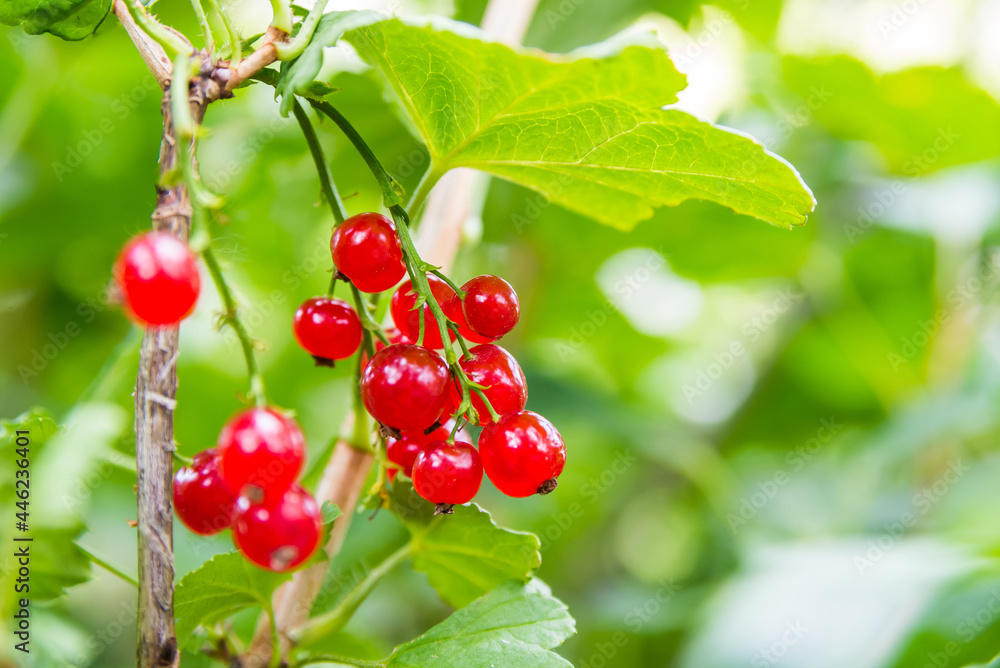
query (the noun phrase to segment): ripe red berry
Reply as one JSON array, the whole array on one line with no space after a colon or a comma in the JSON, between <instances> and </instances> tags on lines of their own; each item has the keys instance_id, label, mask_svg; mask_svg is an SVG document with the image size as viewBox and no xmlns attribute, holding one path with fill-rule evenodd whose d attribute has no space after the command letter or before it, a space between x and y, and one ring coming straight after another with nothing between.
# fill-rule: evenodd
<instances>
[{"instance_id":1,"label":"ripe red berry","mask_svg":"<svg viewBox=\"0 0 1000 668\"><path fill-rule=\"evenodd\" d=\"M473 347L470 351L472 359L461 358L460 364L472 382L489 387L483 392L496 412L501 416L524 409L527 399L527 385L523 372L514 357L499 345L485 344ZM491 416L484 403L474 391L471 396L472 404L479 416L479 425L483 426L491 422ZM461 391L456 381L449 384L449 397L448 412L453 414L461 402Z\"/></svg>"},{"instance_id":2,"label":"ripe red berry","mask_svg":"<svg viewBox=\"0 0 1000 668\"><path fill-rule=\"evenodd\" d=\"M399 438L388 438L386 455L389 461L395 464L400 468L391 467L388 470L388 477L391 482L400 470L408 477L412 477L412 469L415 458L424 447L433 442L447 440L454 425L454 420L450 420L443 425L433 430L430 434L426 434L422 431L412 431L402 432ZM457 436L463 439L468 438L464 429L459 429Z\"/></svg>"},{"instance_id":3,"label":"ripe red berry","mask_svg":"<svg viewBox=\"0 0 1000 668\"><path fill-rule=\"evenodd\" d=\"M412 288L412 282L408 280L397 289L392 298L390 308L392 319L396 326L406 338L414 342L418 340L420 324L418 311L414 310L418 295ZM425 328L424 333L423 345L428 348L436 349L443 348L439 327L429 307L425 303L420 310L423 314ZM432 293L440 305L450 301L455 295L454 290L446 283L435 276L429 274L427 277ZM450 338L454 341L454 334L449 331Z\"/></svg>"},{"instance_id":4,"label":"ripe red berry","mask_svg":"<svg viewBox=\"0 0 1000 668\"><path fill-rule=\"evenodd\" d=\"M322 528L322 516L320 507L311 495L299 485L295 485L282 494L258 503L253 503L246 497L240 497L233 518L233 542L247 559L264 569L277 572L287 571L301 564L313 554L318 546Z\"/></svg>"},{"instance_id":5,"label":"ripe red berry","mask_svg":"<svg viewBox=\"0 0 1000 668\"><path fill-rule=\"evenodd\" d=\"M484 428L479 439L479 446L485 472L496 488L508 496L522 498L538 493L544 494L552 491L565 464L566 450L561 436L550 422L538 414L525 410L503 416L497 423L491 423Z\"/></svg>"},{"instance_id":6,"label":"ripe red berry","mask_svg":"<svg viewBox=\"0 0 1000 668\"><path fill-rule=\"evenodd\" d=\"M439 505L437 513L448 513L451 505L467 503L475 497L481 485L483 474L483 467L479 454L471 444L459 441L452 443L444 441L436 441L426 446L417 456L413 466L413 487L422 498Z\"/></svg>"},{"instance_id":7,"label":"ripe red berry","mask_svg":"<svg viewBox=\"0 0 1000 668\"><path fill-rule=\"evenodd\" d=\"M465 317L469 327L481 336L499 338L511 331L519 319L519 300L513 288L501 278L491 275L481 275L471 279L461 287L465 295L462 304Z\"/></svg>"},{"instance_id":8,"label":"ripe red berry","mask_svg":"<svg viewBox=\"0 0 1000 668\"><path fill-rule=\"evenodd\" d=\"M174 477L173 496L174 506L177 516L192 532L202 535L209 535L217 533L230 526L236 495L219 474L216 448L210 448L195 455L191 466L179 468Z\"/></svg>"},{"instance_id":9,"label":"ripe red berry","mask_svg":"<svg viewBox=\"0 0 1000 668\"><path fill-rule=\"evenodd\" d=\"M456 294L446 303L442 305L442 309L445 314L450 320L458 325L459 331L463 337L467 341L478 344L492 343L498 339L480 335L469 327L462 309L462 301Z\"/></svg>"},{"instance_id":10,"label":"ripe red berry","mask_svg":"<svg viewBox=\"0 0 1000 668\"><path fill-rule=\"evenodd\" d=\"M401 332L395 327L384 328L383 332L390 344L401 343L413 343L407 337L403 336ZM362 350L359 361L359 365L362 370L366 367L369 359L366 351ZM387 346L379 339L375 337L374 342L375 353L381 350Z\"/></svg>"},{"instance_id":11,"label":"ripe red berry","mask_svg":"<svg viewBox=\"0 0 1000 668\"><path fill-rule=\"evenodd\" d=\"M124 247L115 265L114 275L122 294L127 313L140 324L156 326L177 324L193 311L200 291L200 280L194 253L182 242L167 233L150 232L133 238Z\"/></svg>"},{"instance_id":12,"label":"ripe red berry","mask_svg":"<svg viewBox=\"0 0 1000 668\"><path fill-rule=\"evenodd\" d=\"M306 300L294 314L293 333L300 346L315 358L318 364L332 366L332 361L346 359L355 353L362 343L363 330L359 317L352 307L345 302L336 298L317 297Z\"/></svg>"},{"instance_id":13,"label":"ripe red berry","mask_svg":"<svg viewBox=\"0 0 1000 668\"><path fill-rule=\"evenodd\" d=\"M217 443L222 477L234 491L257 502L262 495L269 498L278 497L291 487L303 465L305 457L305 445L302 433L295 421L270 408L249 408L232 417L222 430Z\"/></svg>"},{"instance_id":14,"label":"ripe red berry","mask_svg":"<svg viewBox=\"0 0 1000 668\"><path fill-rule=\"evenodd\" d=\"M441 356L426 348L411 344L393 344L376 353L363 371L360 384L363 403L370 414L383 425L399 430L423 430L432 425L441 415L447 396L450 374L447 366Z\"/></svg>"},{"instance_id":15,"label":"ripe red berry","mask_svg":"<svg viewBox=\"0 0 1000 668\"><path fill-rule=\"evenodd\" d=\"M363 213L351 217L335 228L331 241L331 250L333 261L339 272L349 278L361 292L376 293L390 289L404 277L406 272L402 251L393 221L379 213Z\"/></svg>"}]
</instances>

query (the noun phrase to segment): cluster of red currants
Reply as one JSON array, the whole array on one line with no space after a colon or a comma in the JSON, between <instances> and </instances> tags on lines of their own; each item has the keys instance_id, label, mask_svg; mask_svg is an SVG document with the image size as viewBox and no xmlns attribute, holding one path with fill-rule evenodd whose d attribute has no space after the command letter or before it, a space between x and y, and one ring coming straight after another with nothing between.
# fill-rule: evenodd
<instances>
[{"instance_id":1,"label":"cluster of red currants","mask_svg":"<svg viewBox=\"0 0 1000 668\"><path fill-rule=\"evenodd\" d=\"M519 299L510 285L498 276L482 275L471 279L457 291L435 274L426 274L431 295L450 322L447 345L431 308L421 300L411 278L398 286L391 299L390 312L395 328L385 333L388 346L380 341L370 361L362 354L361 395L366 409L391 435L386 453L390 463L412 479L417 493L447 513L452 505L470 502L480 489L484 472L500 491L515 498L551 492L565 464L565 446L558 432L548 420L526 409L527 382L515 358L494 342L512 330L519 318ZM363 293L379 293L395 287L408 272L394 222L379 213L362 213L336 227L330 243L336 271ZM360 349L364 333L360 318L350 304L334 298L312 298L301 305L294 317L294 337L321 365L348 358ZM476 344L452 369L437 351L459 338ZM476 450L458 428L465 420L483 427Z\"/></svg>"},{"instance_id":2,"label":"cluster of red currants","mask_svg":"<svg viewBox=\"0 0 1000 668\"><path fill-rule=\"evenodd\" d=\"M199 535L210 535L231 527L234 544L247 559L265 569L280 572L295 568L311 556L318 546L322 527L321 510L314 498L296 482L305 460L304 438L297 422L272 408L250 408L239 413L229 420L220 433L216 448L210 448L196 455L191 465L180 468L175 475L173 493L176 514L188 528Z\"/></svg>"}]
</instances>

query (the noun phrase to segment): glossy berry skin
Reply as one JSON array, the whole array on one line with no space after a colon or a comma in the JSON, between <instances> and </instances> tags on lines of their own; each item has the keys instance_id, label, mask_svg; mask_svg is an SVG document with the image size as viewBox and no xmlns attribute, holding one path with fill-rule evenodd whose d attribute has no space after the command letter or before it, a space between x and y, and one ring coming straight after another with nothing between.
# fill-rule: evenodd
<instances>
[{"instance_id":1,"label":"glossy berry skin","mask_svg":"<svg viewBox=\"0 0 1000 668\"><path fill-rule=\"evenodd\" d=\"M501 416L524 409L527 401L527 385L525 377L515 358L502 347L490 343L471 348L472 359L461 358L460 365L466 372L470 380L480 385L489 386L483 392L496 412ZM485 405L475 392L470 398L479 418L479 426L485 426L491 422L491 416ZM449 398L448 411L453 414L461 402L461 391L456 381L449 384Z\"/></svg>"},{"instance_id":2,"label":"glossy berry skin","mask_svg":"<svg viewBox=\"0 0 1000 668\"><path fill-rule=\"evenodd\" d=\"M456 295L447 302L442 305L442 309L445 314L450 320L458 325L460 333L466 341L477 344L481 344L492 343L498 339L495 338L482 336L469 327L462 309L462 300Z\"/></svg>"},{"instance_id":3,"label":"glossy berry skin","mask_svg":"<svg viewBox=\"0 0 1000 668\"><path fill-rule=\"evenodd\" d=\"M447 440L454 426L454 420L449 420L444 425L433 430L430 434L426 434L422 431L408 432L402 432L399 439L387 438L387 456L389 461L399 466L399 468L390 467L387 472L389 480L392 481L400 470L408 477L412 477L412 468L416 457L422 449L432 442ZM462 440L469 440L464 429L459 429L456 436Z\"/></svg>"},{"instance_id":4,"label":"glossy berry skin","mask_svg":"<svg viewBox=\"0 0 1000 668\"><path fill-rule=\"evenodd\" d=\"M114 270L115 279L121 291L127 313L140 324L152 326L176 325L193 311L200 291L200 281L195 256L187 245L166 233L151 232L133 238L124 247L116 263Z\"/></svg>"},{"instance_id":5,"label":"glossy berry skin","mask_svg":"<svg viewBox=\"0 0 1000 668\"><path fill-rule=\"evenodd\" d=\"M429 444L418 454L414 463L412 475L414 488L421 497L435 504L457 505L469 502L475 497L482 483L483 467L479 454L471 444L460 441L450 444L445 441L436 441Z\"/></svg>"},{"instance_id":6,"label":"glossy berry skin","mask_svg":"<svg viewBox=\"0 0 1000 668\"><path fill-rule=\"evenodd\" d=\"M514 328L518 321L520 313L519 301L517 295L511 286L501 278L491 275L481 275L471 279L461 287L465 295L462 301L463 310L468 326L481 336L497 338L502 337Z\"/></svg>"},{"instance_id":7,"label":"glossy berry skin","mask_svg":"<svg viewBox=\"0 0 1000 668\"><path fill-rule=\"evenodd\" d=\"M390 308L392 319L396 326L407 339L414 342L418 340L420 324L418 312L414 309L417 299L417 294L412 288L412 282L408 280L397 289L392 298ZM429 307L425 304L421 309L424 318L425 328L423 343L425 347L433 349L441 349L443 345L438 325ZM427 276L432 293L439 304L447 304L455 295L454 290L443 281L432 275ZM454 341L454 334L449 331L449 335Z\"/></svg>"},{"instance_id":8,"label":"glossy berry skin","mask_svg":"<svg viewBox=\"0 0 1000 668\"><path fill-rule=\"evenodd\" d=\"M190 467L181 467L174 476L173 497L175 512L185 526L193 532L200 535L213 535L229 527L237 496L219 474L216 448L211 448L196 454Z\"/></svg>"},{"instance_id":9,"label":"glossy berry skin","mask_svg":"<svg viewBox=\"0 0 1000 668\"><path fill-rule=\"evenodd\" d=\"M401 343L413 343L408 339L395 327L383 328L383 333L390 344ZM361 355L359 357L359 365L362 371L366 367L369 360L367 352L362 349ZM387 347L378 337L374 337L374 345L375 353Z\"/></svg>"},{"instance_id":10,"label":"glossy berry skin","mask_svg":"<svg viewBox=\"0 0 1000 668\"><path fill-rule=\"evenodd\" d=\"M247 559L264 569L276 572L282 572L292 569L301 564L313 554L318 546L322 528L322 516L320 507L311 495L299 485L295 485L282 494L259 503L253 503L246 497L240 497L233 517L232 530L233 543Z\"/></svg>"},{"instance_id":11,"label":"glossy berry skin","mask_svg":"<svg viewBox=\"0 0 1000 668\"><path fill-rule=\"evenodd\" d=\"M335 228L331 240L331 252L335 266L362 292L377 293L390 289L407 274L400 244L393 221L379 213L363 213L351 217Z\"/></svg>"},{"instance_id":12,"label":"glossy berry skin","mask_svg":"<svg viewBox=\"0 0 1000 668\"><path fill-rule=\"evenodd\" d=\"M258 502L260 497L273 498L278 497L291 487L303 466L305 455L305 445L302 433L295 421L270 408L255 408L242 411L231 418L221 431L217 444L222 477L235 492Z\"/></svg>"},{"instance_id":13,"label":"glossy berry skin","mask_svg":"<svg viewBox=\"0 0 1000 668\"><path fill-rule=\"evenodd\" d=\"M363 330L359 317L353 308L345 302L336 298L317 297L306 300L295 313L293 324L293 333L298 343L321 364L348 358L359 349L363 336Z\"/></svg>"},{"instance_id":14,"label":"glossy berry skin","mask_svg":"<svg viewBox=\"0 0 1000 668\"><path fill-rule=\"evenodd\" d=\"M450 374L444 360L436 353L426 348L412 344L393 344L377 352L363 371L360 384L363 403L370 414L383 425L402 431L416 431L428 428L441 416L447 397Z\"/></svg>"},{"instance_id":15,"label":"glossy berry skin","mask_svg":"<svg viewBox=\"0 0 1000 668\"><path fill-rule=\"evenodd\" d=\"M565 465L566 449L560 434L550 422L534 412L525 410L503 416L498 422L487 425L479 437L479 449L486 475L501 492L511 497L522 498L538 493L547 493L554 489L556 479L561 473Z\"/></svg>"}]
</instances>

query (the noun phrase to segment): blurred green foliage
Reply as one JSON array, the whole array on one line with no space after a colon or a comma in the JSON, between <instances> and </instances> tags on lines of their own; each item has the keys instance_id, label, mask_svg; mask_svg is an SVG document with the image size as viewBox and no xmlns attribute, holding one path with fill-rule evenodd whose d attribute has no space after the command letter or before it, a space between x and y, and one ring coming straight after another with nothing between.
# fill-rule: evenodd
<instances>
[{"instance_id":1,"label":"blurred green foliage","mask_svg":"<svg viewBox=\"0 0 1000 668\"><path fill-rule=\"evenodd\" d=\"M732 19L716 34L698 2L542 0L526 44L562 52L607 38L643 17L663 28L662 13L685 23L704 53L678 50L709 84L729 66L734 84L719 122L751 133L798 168L821 204L806 227L786 232L701 201L659 211L629 234L599 225L517 186L495 180L453 272L459 281L483 271L505 275L522 295L523 321L504 343L522 360L530 385L529 405L559 425L571 454L557 494L524 501L504 498L487 484L478 498L500 525L534 531L541 541L541 577L577 618L578 634L557 650L576 666L940 668L987 662L1000 650L1000 530L997 441L1000 430L1000 325L995 290L998 282L997 91L965 61L913 65L889 73L851 53L789 53L781 38L791 2L717 2ZM122 666L134 657L135 590L86 558L70 539L126 574L135 569L135 510L131 392L137 357L136 333L106 297L111 263L126 238L149 226L160 124L158 90L119 26L110 21L81 45L4 30L0 47L0 414L32 430L33 509L40 539L35 582L69 587L66 596L33 606L34 666ZM316 369L290 338L290 317L298 302L326 289L330 226L309 156L294 121L281 118L270 91L255 85L212 107L199 156L206 183L229 200L216 225L215 247L235 285L253 335L268 345L260 357L273 402L297 410L310 444L310 466L320 465L349 405L348 368ZM237 341L212 327L219 300L207 289L198 310L182 329L176 432L183 455L211 446L224 420L240 407L245 374ZM450 613L421 573L400 568L378 587L345 630L323 640L323 650L376 659L426 631ZM358 67L339 73L329 58L326 67L336 103L408 191L415 188L428 158L373 73ZM406 537L406 529L385 513L356 519L330 574L323 610ZM378 207L378 193L358 156L326 122L319 131L350 212ZM178 577L230 548L228 537L198 538L178 525L175 532ZM5 422L0 484L4 553L13 529L11 426ZM159 15L192 35L198 31L186 3L160 0ZM886 52L899 48L898 35L934 16L929 2L878 45ZM458 17L478 22L485 2L455 1ZM246 2L244 33L253 35L267 22ZM955 2L956 24L971 27L979 15ZM737 50L735 61L710 59L726 44ZM256 615L237 615L236 629L249 633ZM871 20L893 16L893 3L883 2ZM11 637L3 637L0 664L10 661ZM0 595L5 616L11 604L8 578ZM430 11L451 3L413 3Z\"/></svg>"}]
</instances>

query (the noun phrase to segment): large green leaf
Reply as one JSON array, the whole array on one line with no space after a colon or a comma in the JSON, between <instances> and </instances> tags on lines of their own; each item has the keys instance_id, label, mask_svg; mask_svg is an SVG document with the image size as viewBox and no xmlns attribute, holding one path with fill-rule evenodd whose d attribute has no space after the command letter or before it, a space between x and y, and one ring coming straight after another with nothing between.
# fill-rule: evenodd
<instances>
[{"instance_id":1,"label":"large green leaf","mask_svg":"<svg viewBox=\"0 0 1000 668\"><path fill-rule=\"evenodd\" d=\"M475 504L454 507L454 514L434 516L431 504L419 498L409 485L397 481L393 489L393 509L412 533L411 553L414 569L426 573L430 583L447 603L457 608L463 607L505 581L517 579L525 582L541 564L540 543L535 535L498 527L487 512Z\"/></svg>"},{"instance_id":2,"label":"large green leaf","mask_svg":"<svg viewBox=\"0 0 1000 668\"><path fill-rule=\"evenodd\" d=\"M508 582L464 608L417 638L396 648L386 663L387 668L424 668L431 665L443 668L468 668L492 666L531 666L535 668L564 668L572 664L550 650L575 633L575 624L564 604L552 597L548 588L537 579L528 583Z\"/></svg>"},{"instance_id":3,"label":"large green leaf","mask_svg":"<svg viewBox=\"0 0 1000 668\"><path fill-rule=\"evenodd\" d=\"M276 88L276 94L282 96L280 108L282 115L286 115L291 111L295 94L310 96L323 63L323 50L336 44L344 32L380 20L384 15L371 11L339 11L325 14L320 20L309 43L301 55L293 61L283 64Z\"/></svg>"},{"instance_id":4,"label":"large green leaf","mask_svg":"<svg viewBox=\"0 0 1000 668\"><path fill-rule=\"evenodd\" d=\"M659 46L606 44L575 55L556 56L533 50L515 51L501 44L482 41L481 34L463 24L452 22L423 25L391 19L344 34L364 58L381 69L427 144L437 174L457 166L479 169L538 190L558 204L624 230L651 216L655 206L674 205L688 199L707 199L783 227L802 224L814 206L814 199L793 168L748 137L699 121L686 113L661 108L675 102L686 81Z\"/></svg>"},{"instance_id":5,"label":"large green leaf","mask_svg":"<svg viewBox=\"0 0 1000 668\"><path fill-rule=\"evenodd\" d=\"M80 40L92 34L108 15L113 4L113 0L6 0L0 3L0 23L16 26L21 25L24 31L30 34L37 34L48 32L67 40Z\"/></svg>"},{"instance_id":6,"label":"large green leaf","mask_svg":"<svg viewBox=\"0 0 1000 668\"><path fill-rule=\"evenodd\" d=\"M269 608L272 594L280 584L291 578L291 573L274 573L254 567L239 553L234 552L216 556L184 577L177 586L175 597L175 613L177 620L177 635L179 642L183 644L198 625L215 623L241 610L252 607Z\"/></svg>"},{"instance_id":7,"label":"large green leaf","mask_svg":"<svg viewBox=\"0 0 1000 668\"><path fill-rule=\"evenodd\" d=\"M979 664L969 665L964 668L1000 668L1000 654L987 664Z\"/></svg>"},{"instance_id":8,"label":"large green leaf","mask_svg":"<svg viewBox=\"0 0 1000 668\"><path fill-rule=\"evenodd\" d=\"M840 138L866 141L876 145L886 157L893 172L915 177L949 166L983 160L1000 155L1000 104L984 91L971 84L960 70L928 67L905 70L879 77L861 62L846 56L811 59L787 56L782 63L785 82L806 101L816 121Z\"/></svg>"}]
</instances>

